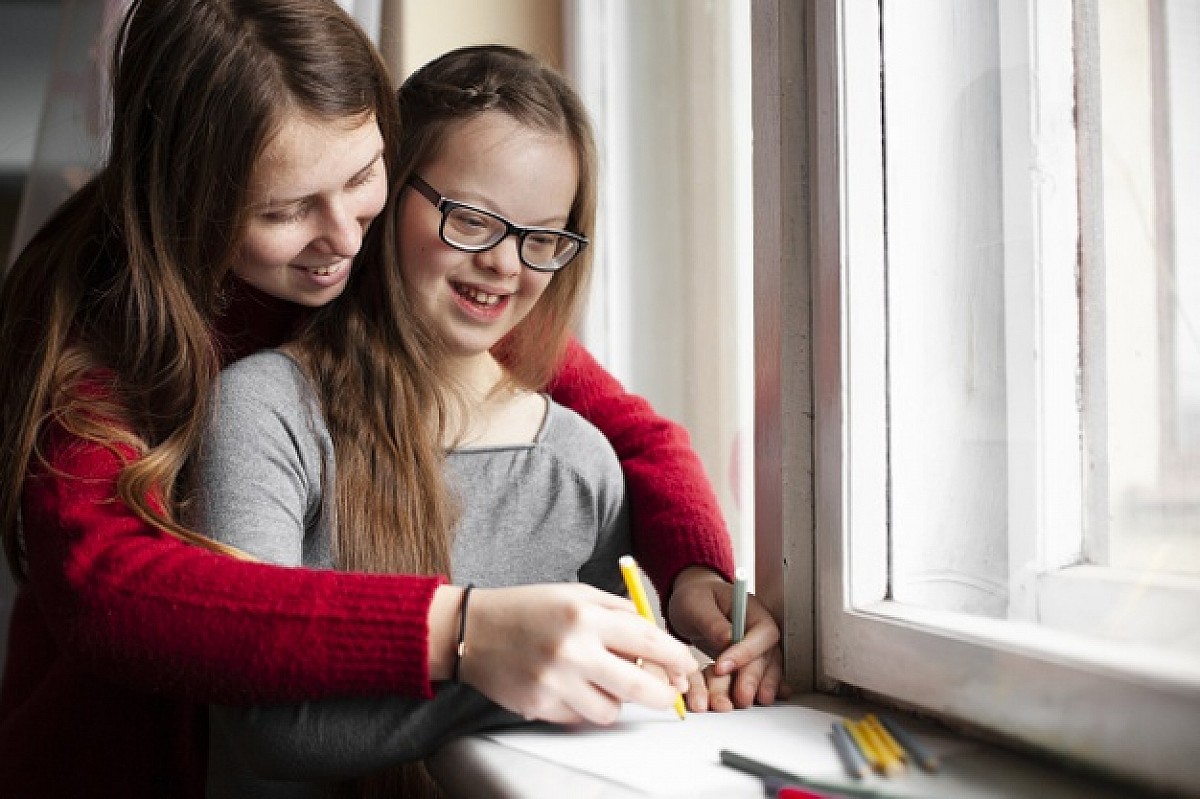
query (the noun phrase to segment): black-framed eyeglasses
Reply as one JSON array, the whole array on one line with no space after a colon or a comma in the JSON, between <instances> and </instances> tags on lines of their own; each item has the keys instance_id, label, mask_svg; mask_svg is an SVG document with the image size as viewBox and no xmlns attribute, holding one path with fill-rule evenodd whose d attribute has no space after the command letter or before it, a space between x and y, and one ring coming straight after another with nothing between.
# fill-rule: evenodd
<instances>
[{"instance_id":1,"label":"black-framed eyeglasses","mask_svg":"<svg viewBox=\"0 0 1200 799\"><path fill-rule=\"evenodd\" d=\"M549 228L519 226L493 212L445 197L414 173L408 184L432 203L441 213L440 236L447 245L464 252L483 252L496 246L511 234L517 236L519 257L524 265L536 271L555 272L568 265L589 243L586 237L572 232Z\"/></svg>"}]
</instances>

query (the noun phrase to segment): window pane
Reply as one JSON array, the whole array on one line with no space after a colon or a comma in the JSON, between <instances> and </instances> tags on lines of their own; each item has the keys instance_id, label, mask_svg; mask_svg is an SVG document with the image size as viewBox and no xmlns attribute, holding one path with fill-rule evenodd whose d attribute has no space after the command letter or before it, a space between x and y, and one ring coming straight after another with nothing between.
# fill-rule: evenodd
<instances>
[{"instance_id":1,"label":"window pane","mask_svg":"<svg viewBox=\"0 0 1200 799\"><path fill-rule=\"evenodd\" d=\"M1103 153L1104 305L1107 321L1104 338L1087 342L1090 350L1105 353L1108 390L1107 449L1099 454L1108 469L1107 514L1111 521L1106 562L1123 568L1200 575L1200 318L1200 237L1196 223L1200 209L1200 152L1194 140L1200 117L1200 97L1195 88L1200 75L1200 10L1194 2L1100 4Z\"/></svg>"},{"instance_id":2,"label":"window pane","mask_svg":"<svg viewBox=\"0 0 1200 799\"><path fill-rule=\"evenodd\" d=\"M998 157L1000 120L999 39L991 2L943 2L940 13L922 14L918 24L904 8L884 9L889 407L893 595L898 600L1002 617L1007 613L1007 485L1002 164ZM956 21L955 9L967 19Z\"/></svg>"},{"instance_id":3,"label":"window pane","mask_svg":"<svg viewBox=\"0 0 1200 799\"><path fill-rule=\"evenodd\" d=\"M1200 371L1200 189L1200 148L1193 142L1200 117L1200 8L1181 0L1054 4L948 0L923 3L919 16L906 1L882 5L886 311L887 504L890 596L908 605L1045 625L1086 638L1122 641L1189 658L1187 669L1200 669Z\"/></svg>"},{"instance_id":4,"label":"window pane","mask_svg":"<svg viewBox=\"0 0 1200 799\"><path fill-rule=\"evenodd\" d=\"M1180 21L1161 0L888 0L878 3L815 3L812 46L813 218L821 221L814 249L814 424L819 675L830 684L845 684L1116 773L1191 793L1200 777L1188 746L1195 737L1200 661L1200 580L1177 571L1111 568L1109 468L1113 405L1144 389L1113 377L1107 349L1139 334L1108 312L1139 298L1110 291L1109 180L1121 176L1108 159L1110 110L1136 124L1149 110L1109 99L1100 16L1114 5L1142 13L1141 32L1129 19L1117 22L1118 36L1149 38L1146 52L1166 52L1154 43L1151 10L1162 9L1172 35ZM1137 345L1158 354L1172 337L1156 326ZM1157 211L1140 220L1160 240ZM1194 305L1180 295L1164 319ZM1148 278L1163 286L1157 259ZM792 635L808 621L788 619Z\"/></svg>"}]
</instances>

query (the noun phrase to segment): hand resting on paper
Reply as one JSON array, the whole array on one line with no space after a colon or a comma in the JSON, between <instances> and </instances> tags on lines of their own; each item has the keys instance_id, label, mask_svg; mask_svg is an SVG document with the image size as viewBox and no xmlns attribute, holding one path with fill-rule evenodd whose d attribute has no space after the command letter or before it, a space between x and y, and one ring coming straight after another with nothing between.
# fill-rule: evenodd
<instances>
[{"instance_id":1,"label":"hand resting on paper","mask_svg":"<svg viewBox=\"0 0 1200 799\"><path fill-rule=\"evenodd\" d=\"M747 598L745 635L741 643L730 645L732 628L730 617L733 601L733 586L716 573L704 567L689 567L681 572L675 581L668 605L668 616L672 626L683 638L714 659L714 663L707 667L700 679L692 678L688 693L688 708L696 712L711 710L721 711L748 707L756 703L768 705L791 694L784 680L779 628L772 616L752 593Z\"/></svg>"},{"instance_id":2,"label":"hand resting on paper","mask_svg":"<svg viewBox=\"0 0 1200 799\"><path fill-rule=\"evenodd\" d=\"M466 623L466 650L459 669L460 678L502 706L528 719L564 723L588 722L607 726L616 720L623 701L658 709L671 709L678 691L688 690L688 675L698 668L688 647L640 617L629 600L584 584L552 584L476 590L471 596ZM659 673L636 666L638 658L663 670Z\"/></svg>"}]
</instances>

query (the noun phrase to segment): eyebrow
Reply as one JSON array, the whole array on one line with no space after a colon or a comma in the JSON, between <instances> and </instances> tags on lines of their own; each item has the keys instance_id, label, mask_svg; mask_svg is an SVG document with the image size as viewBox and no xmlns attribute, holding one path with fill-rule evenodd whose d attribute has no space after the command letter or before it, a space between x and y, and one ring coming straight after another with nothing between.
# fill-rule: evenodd
<instances>
[{"instance_id":1,"label":"eyebrow","mask_svg":"<svg viewBox=\"0 0 1200 799\"><path fill-rule=\"evenodd\" d=\"M309 194L297 197L289 198L270 199L252 206L255 211L274 210L309 201L315 194ZM346 181L346 185L352 184L363 177L375 167L383 157L385 149L381 148L371 159L367 164L355 173Z\"/></svg>"},{"instance_id":2,"label":"eyebrow","mask_svg":"<svg viewBox=\"0 0 1200 799\"><path fill-rule=\"evenodd\" d=\"M444 199L474 208L488 213L522 227L544 228L550 230L565 230L565 226L570 223L570 211L565 215L554 216L540 221L526 224L513 222L512 217L495 210L490 202L483 200L464 201L454 197L443 196Z\"/></svg>"},{"instance_id":3,"label":"eyebrow","mask_svg":"<svg viewBox=\"0 0 1200 799\"><path fill-rule=\"evenodd\" d=\"M385 149L381 148L367 165L353 175L346 183L352 183L361 178L378 164L378 163L383 157Z\"/></svg>"}]
</instances>

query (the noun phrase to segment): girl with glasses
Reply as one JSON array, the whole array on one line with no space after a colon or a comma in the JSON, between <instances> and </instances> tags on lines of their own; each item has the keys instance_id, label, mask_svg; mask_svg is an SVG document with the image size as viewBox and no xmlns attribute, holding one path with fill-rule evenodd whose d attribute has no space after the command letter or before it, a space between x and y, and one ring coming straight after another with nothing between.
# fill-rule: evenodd
<instances>
[{"instance_id":1,"label":"girl with glasses","mask_svg":"<svg viewBox=\"0 0 1200 799\"><path fill-rule=\"evenodd\" d=\"M430 613L430 675L441 683L432 699L329 702L277 707L213 707L210 795L336 795L340 776L367 775L351 789L361 795L402 785L414 796L414 773L394 768L424 756L449 737L526 717L561 722L611 722L624 699L669 708L677 688L639 668L638 640L656 631L611 592L622 592L617 559L631 548L654 552L654 541L631 541L629 515L639 504L627 497L619 459L599 430L543 393L564 354L587 284L597 196L596 153L582 102L562 77L522 51L489 45L455 50L420 69L400 89L401 140L393 194L363 258L382 265L314 315L293 345L243 360L224 373L201 463L203 527L223 542L264 559L291 565L450 574L454 584L438 588L455 599L449 614ZM379 478L399 473L413 456L408 443L429 428L449 453L444 460L448 526L429 525L403 483ZM392 389L393 339L410 328L436 348L429 368L445 370L449 387L433 400L414 405ZM739 652L752 684L740 703L774 700L779 684L777 628L756 603L748 645ZM667 613L678 630L719 606L727 574L691 564L675 577L674 591L691 584L694 594ZM710 706L705 681L694 674L688 701L694 711ZM534 696L521 674L558 687L554 695ZM728 643L727 619L717 642L697 641L718 656ZM713 708L732 706L723 686ZM381 540L377 529L405 532Z\"/></svg>"}]
</instances>

